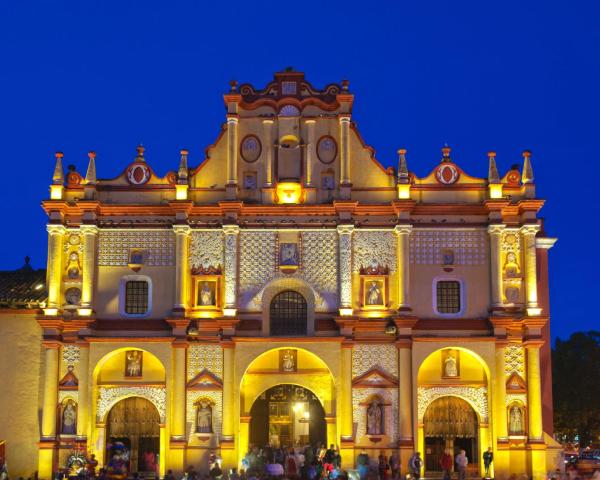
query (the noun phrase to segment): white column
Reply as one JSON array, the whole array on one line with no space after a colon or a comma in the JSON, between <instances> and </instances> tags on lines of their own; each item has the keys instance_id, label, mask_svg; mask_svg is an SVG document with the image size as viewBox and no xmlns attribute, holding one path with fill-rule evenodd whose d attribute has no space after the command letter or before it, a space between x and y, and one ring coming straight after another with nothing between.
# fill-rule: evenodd
<instances>
[{"instance_id":1,"label":"white column","mask_svg":"<svg viewBox=\"0 0 600 480\"><path fill-rule=\"evenodd\" d=\"M83 255L82 289L81 296L81 305L82 307L91 309L93 305L93 295L96 261L96 251L98 232L98 227L94 225L81 225L80 229L83 236L83 246L84 250Z\"/></svg>"},{"instance_id":2,"label":"white column","mask_svg":"<svg viewBox=\"0 0 600 480\"><path fill-rule=\"evenodd\" d=\"M77 427L77 435L80 437L87 437L88 433L88 425L90 408L89 401L89 344L86 342L82 342L78 344L80 351L80 361L78 367L78 404Z\"/></svg>"},{"instance_id":3,"label":"white column","mask_svg":"<svg viewBox=\"0 0 600 480\"><path fill-rule=\"evenodd\" d=\"M178 441L184 439L186 435L186 392L186 356L187 342L173 342L174 369L173 374L174 379L173 384L173 400L172 411L171 436Z\"/></svg>"},{"instance_id":4,"label":"white column","mask_svg":"<svg viewBox=\"0 0 600 480\"><path fill-rule=\"evenodd\" d=\"M339 237L339 275L340 289L339 293L340 303L340 315L352 315L352 234L354 229L354 225L338 225L337 229Z\"/></svg>"},{"instance_id":5,"label":"white column","mask_svg":"<svg viewBox=\"0 0 600 480\"><path fill-rule=\"evenodd\" d=\"M48 252L47 269L48 309L57 309L61 307L61 301L60 297L61 293L62 262L63 248L63 241L65 230L63 225L51 225L47 225L48 237Z\"/></svg>"},{"instance_id":6,"label":"white column","mask_svg":"<svg viewBox=\"0 0 600 480\"><path fill-rule=\"evenodd\" d=\"M526 345L527 357L527 379L529 418L529 441L543 441L543 436L542 405L541 382L540 356L539 353L543 342L536 342L532 341Z\"/></svg>"},{"instance_id":7,"label":"white column","mask_svg":"<svg viewBox=\"0 0 600 480\"><path fill-rule=\"evenodd\" d=\"M268 188L273 186L273 148L274 150L273 142L272 133L274 121L271 119L264 119L262 122L263 126L263 130L264 140L263 148L265 153L264 159L265 163L265 182L264 187Z\"/></svg>"},{"instance_id":8,"label":"white column","mask_svg":"<svg viewBox=\"0 0 600 480\"><path fill-rule=\"evenodd\" d=\"M339 115L340 133L340 183L345 185L351 183L350 176L350 154L349 139L350 119L350 115Z\"/></svg>"},{"instance_id":9,"label":"white column","mask_svg":"<svg viewBox=\"0 0 600 480\"><path fill-rule=\"evenodd\" d=\"M488 226L488 231L490 238L490 261L491 283L491 296L492 306L499 306L503 305L502 277L501 254L501 240L502 234L506 226L502 224L494 224Z\"/></svg>"},{"instance_id":10,"label":"white column","mask_svg":"<svg viewBox=\"0 0 600 480\"><path fill-rule=\"evenodd\" d=\"M538 224L534 225L525 225L521 228L521 232L523 241L525 282L526 290L526 304L528 315L532 316L541 314L541 309L538 304L536 255L537 257L535 237L540 228Z\"/></svg>"},{"instance_id":11,"label":"white column","mask_svg":"<svg viewBox=\"0 0 600 480\"><path fill-rule=\"evenodd\" d=\"M227 185L237 185L238 181L237 169L238 143L238 115L234 114L227 114L227 137L228 141L227 160Z\"/></svg>"},{"instance_id":12,"label":"white column","mask_svg":"<svg viewBox=\"0 0 600 480\"><path fill-rule=\"evenodd\" d=\"M225 286L225 303L224 314L228 316L234 316L236 312L237 300L236 302L238 255L238 237L240 229L238 225L224 225L223 230L225 237L225 253L224 264Z\"/></svg>"},{"instance_id":13,"label":"white column","mask_svg":"<svg viewBox=\"0 0 600 480\"><path fill-rule=\"evenodd\" d=\"M410 249L409 239L412 229L412 225L396 225L394 229L397 236L397 277L398 289L397 293L398 299L398 310L410 310L409 289L410 280L409 269L409 247Z\"/></svg>"},{"instance_id":14,"label":"white column","mask_svg":"<svg viewBox=\"0 0 600 480\"><path fill-rule=\"evenodd\" d=\"M315 128L316 120L312 119L305 120L305 122L307 129L307 144L305 154L305 187L312 187L312 167L314 160L316 156L315 153L316 149L315 140Z\"/></svg>"},{"instance_id":15,"label":"white column","mask_svg":"<svg viewBox=\"0 0 600 480\"><path fill-rule=\"evenodd\" d=\"M495 429L498 440L506 441L508 438L507 413L506 398L506 385L505 362L505 355L506 349L504 344L496 344L496 371L495 375L496 379L496 400L495 404L496 408L496 422Z\"/></svg>"},{"instance_id":16,"label":"white column","mask_svg":"<svg viewBox=\"0 0 600 480\"><path fill-rule=\"evenodd\" d=\"M185 310L187 303L189 286L188 281L188 271L189 273L188 256L190 228L188 225L175 225L173 228L176 239L176 266L175 283L174 308L178 310Z\"/></svg>"}]
</instances>

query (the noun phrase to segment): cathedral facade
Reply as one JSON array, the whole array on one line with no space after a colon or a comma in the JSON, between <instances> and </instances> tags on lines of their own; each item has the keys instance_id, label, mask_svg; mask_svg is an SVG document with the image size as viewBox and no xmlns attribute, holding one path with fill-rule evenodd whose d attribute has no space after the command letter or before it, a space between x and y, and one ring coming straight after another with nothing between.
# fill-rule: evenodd
<instances>
[{"instance_id":1,"label":"cathedral facade","mask_svg":"<svg viewBox=\"0 0 600 480\"><path fill-rule=\"evenodd\" d=\"M354 468L357 454L399 453L404 474L412 452L421 451L426 475L438 471L443 450L466 450L474 477L483 474L482 452L492 448L496 478L525 473L537 478L554 469L558 449L553 439L549 343L548 252L556 239L546 236L539 212L545 202L536 197L530 152L523 152L523 163L500 175L493 151L487 157L488 178L476 178L463 171L445 146L429 175L420 179L408 169L407 152L399 149L398 168L383 168L362 138L352 117L353 96L346 81L317 90L299 72L283 71L263 89L233 82L224 97L227 116L218 136L197 166L188 165L188 152L182 149L177 169L159 178L142 146L116 179L97 178L95 153L90 153L86 174L64 170L59 152L48 199L42 202L48 217L48 258L46 276L28 280L27 289L45 294L0 310L2 377L8 391L0 401L0 440L5 440L9 470L29 477L35 469L44 480L76 454L95 455L101 466L109 461L116 444L127 450L130 471L180 472L191 465L204 472L213 453L221 458L223 468L241 468L243 457L251 446L336 444L345 468Z\"/></svg>"}]
</instances>

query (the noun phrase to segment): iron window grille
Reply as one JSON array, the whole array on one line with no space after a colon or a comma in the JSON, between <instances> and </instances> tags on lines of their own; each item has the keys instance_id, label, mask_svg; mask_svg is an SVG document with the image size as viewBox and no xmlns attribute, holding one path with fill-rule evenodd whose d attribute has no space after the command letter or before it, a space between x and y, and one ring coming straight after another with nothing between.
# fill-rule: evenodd
<instances>
[{"instance_id":1,"label":"iron window grille","mask_svg":"<svg viewBox=\"0 0 600 480\"><path fill-rule=\"evenodd\" d=\"M130 314L145 314L148 310L148 297L149 292L148 283L145 281L127 281L125 287L125 313Z\"/></svg>"},{"instance_id":2,"label":"iron window grille","mask_svg":"<svg viewBox=\"0 0 600 480\"><path fill-rule=\"evenodd\" d=\"M459 313L461 309L461 301L460 282L456 281L439 281L437 284L437 309L440 314L452 314Z\"/></svg>"},{"instance_id":3,"label":"iron window grille","mask_svg":"<svg viewBox=\"0 0 600 480\"><path fill-rule=\"evenodd\" d=\"M307 335L307 304L305 298L300 294L292 290L286 290L276 295L273 299L270 306L270 335Z\"/></svg>"}]
</instances>

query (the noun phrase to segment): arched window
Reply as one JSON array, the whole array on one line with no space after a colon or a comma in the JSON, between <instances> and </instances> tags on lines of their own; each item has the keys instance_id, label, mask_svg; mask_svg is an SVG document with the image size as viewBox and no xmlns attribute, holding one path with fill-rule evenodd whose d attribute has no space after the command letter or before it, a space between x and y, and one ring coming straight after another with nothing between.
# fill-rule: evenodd
<instances>
[{"instance_id":1,"label":"arched window","mask_svg":"<svg viewBox=\"0 0 600 480\"><path fill-rule=\"evenodd\" d=\"M270 335L307 335L307 303L304 297L296 291L290 290L286 290L276 295L271 302L270 309Z\"/></svg>"}]
</instances>

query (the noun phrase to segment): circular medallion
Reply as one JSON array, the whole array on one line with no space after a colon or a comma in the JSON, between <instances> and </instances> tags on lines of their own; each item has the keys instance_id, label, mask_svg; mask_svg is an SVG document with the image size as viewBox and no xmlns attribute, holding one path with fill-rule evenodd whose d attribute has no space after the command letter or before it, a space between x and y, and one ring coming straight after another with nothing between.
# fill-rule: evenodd
<instances>
[{"instance_id":1,"label":"circular medallion","mask_svg":"<svg viewBox=\"0 0 600 480\"><path fill-rule=\"evenodd\" d=\"M242 141L240 151L241 156L246 162L251 163L255 162L260 156L262 148L261 143L258 137L254 135L247 135Z\"/></svg>"},{"instance_id":2,"label":"circular medallion","mask_svg":"<svg viewBox=\"0 0 600 480\"><path fill-rule=\"evenodd\" d=\"M335 160L337 153L337 144L334 138L328 135L320 138L317 144L317 155L320 161L325 164L331 164Z\"/></svg>"},{"instance_id":3,"label":"circular medallion","mask_svg":"<svg viewBox=\"0 0 600 480\"><path fill-rule=\"evenodd\" d=\"M70 235L68 240L71 245L77 245L80 243L80 239L79 235L73 234L71 235Z\"/></svg>"},{"instance_id":4,"label":"circular medallion","mask_svg":"<svg viewBox=\"0 0 600 480\"><path fill-rule=\"evenodd\" d=\"M72 287L74 288L70 288L65 291L65 299L68 304L73 305L77 305L80 303L81 299L81 290L78 288Z\"/></svg>"},{"instance_id":5,"label":"circular medallion","mask_svg":"<svg viewBox=\"0 0 600 480\"><path fill-rule=\"evenodd\" d=\"M504 238L505 242L509 245L513 245L516 243L517 239L515 234L509 233L510 234L506 234Z\"/></svg>"},{"instance_id":6,"label":"circular medallion","mask_svg":"<svg viewBox=\"0 0 600 480\"><path fill-rule=\"evenodd\" d=\"M438 181L439 182L445 185L449 185L455 183L459 177L459 173L457 168L453 164L447 163L439 166L437 169L435 174Z\"/></svg>"},{"instance_id":7,"label":"circular medallion","mask_svg":"<svg viewBox=\"0 0 600 480\"><path fill-rule=\"evenodd\" d=\"M126 174L127 179L130 184L135 185L142 185L146 183L150 178L150 169L146 164L142 163L134 163L128 167Z\"/></svg>"},{"instance_id":8,"label":"circular medallion","mask_svg":"<svg viewBox=\"0 0 600 480\"><path fill-rule=\"evenodd\" d=\"M518 185L520 180L520 175L518 171L519 170L511 170L507 175L507 180L509 184Z\"/></svg>"}]
</instances>

